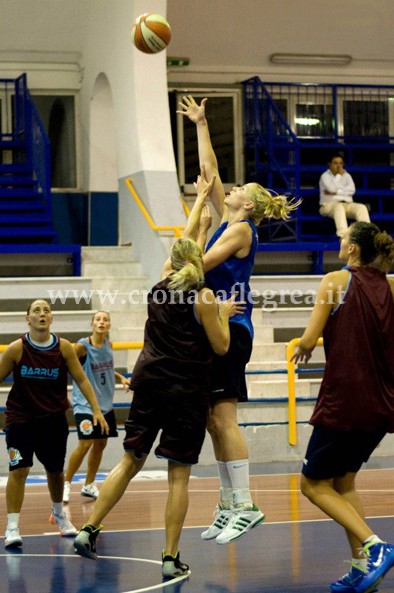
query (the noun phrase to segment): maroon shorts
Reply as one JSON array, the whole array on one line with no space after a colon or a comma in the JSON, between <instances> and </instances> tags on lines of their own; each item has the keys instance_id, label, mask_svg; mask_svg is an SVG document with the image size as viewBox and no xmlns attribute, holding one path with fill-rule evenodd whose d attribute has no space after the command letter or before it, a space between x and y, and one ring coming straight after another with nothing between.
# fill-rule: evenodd
<instances>
[{"instance_id":1,"label":"maroon shorts","mask_svg":"<svg viewBox=\"0 0 394 593\"><path fill-rule=\"evenodd\" d=\"M137 459L149 453L158 434L161 430L159 442L155 450L156 456L182 464L189 465L196 464L204 441L209 403L208 393L204 396L200 393L189 395L181 393L175 395L135 390L128 418L125 423L126 434L123 445L126 451L133 451Z\"/></svg>"},{"instance_id":2,"label":"maroon shorts","mask_svg":"<svg viewBox=\"0 0 394 593\"><path fill-rule=\"evenodd\" d=\"M22 468L32 467L34 454L49 473L58 473L63 471L66 453L67 440L69 431L67 420L65 414L59 414L37 419L33 419L22 423L12 423L5 428L6 443L9 459L9 470L11 471Z\"/></svg>"}]
</instances>

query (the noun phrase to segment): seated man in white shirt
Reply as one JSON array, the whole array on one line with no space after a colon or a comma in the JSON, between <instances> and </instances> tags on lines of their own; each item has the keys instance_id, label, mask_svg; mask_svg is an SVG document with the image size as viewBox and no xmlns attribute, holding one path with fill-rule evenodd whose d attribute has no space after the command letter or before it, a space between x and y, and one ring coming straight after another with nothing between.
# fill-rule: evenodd
<instances>
[{"instance_id":1,"label":"seated man in white shirt","mask_svg":"<svg viewBox=\"0 0 394 593\"><path fill-rule=\"evenodd\" d=\"M320 195L320 207L319 211L322 216L327 216L333 218L336 226L336 233L340 239L345 233L348 227L347 219L366 222L370 222L370 219L367 207L363 204L353 202L353 195L356 190L354 182L350 174L344 168L344 162L342 156L338 155L334 155L328 163L328 169L321 175L319 183Z\"/></svg>"}]
</instances>

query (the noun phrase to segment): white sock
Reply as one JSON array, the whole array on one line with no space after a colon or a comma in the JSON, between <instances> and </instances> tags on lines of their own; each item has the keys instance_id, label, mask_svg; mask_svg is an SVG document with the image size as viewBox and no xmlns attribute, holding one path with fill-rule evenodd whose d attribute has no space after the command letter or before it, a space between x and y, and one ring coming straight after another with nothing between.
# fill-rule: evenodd
<instances>
[{"instance_id":1,"label":"white sock","mask_svg":"<svg viewBox=\"0 0 394 593\"><path fill-rule=\"evenodd\" d=\"M233 506L237 509L242 508L248 510L253 510L253 502L251 498L251 494L249 488L246 489L237 489L233 490Z\"/></svg>"},{"instance_id":2,"label":"white sock","mask_svg":"<svg viewBox=\"0 0 394 593\"><path fill-rule=\"evenodd\" d=\"M238 489L249 489L249 459L243 459L241 460L235 460L226 462L227 470L231 481L231 485L233 490Z\"/></svg>"},{"instance_id":3,"label":"white sock","mask_svg":"<svg viewBox=\"0 0 394 593\"><path fill-rule=\"evenodd\" d=\"M252 509L253 507L249 486L249 459L243 459L239 460L233 460L226 463L233 490L233 506L236 508L243 508Z\"/></svg>"},{"instance_id":4,"label":"white sock","mask_svg":"<svg viewBox=\"0 0 394 593\"><path fill-rule=\"evenodd\" d=\"M19 524L19 521L20 513L8 513L7 516L7 528L8 530L13 529L17 529Z\"/></svg>"},{"instance_id":5,"label":"white sock","mask_svg":"<svg viewBox=\"0 0 394 593\"><path fill-rule=\"evenodd\" d=\"M217 461L220 483L220 504L221 508L228 510L232 505L232 491L231 482L227 467L226 462L221 461Z\"/></svg>"},{"instance_id":6,"label":"white sock","mask_svg":"<svg viewBox=\"0 0 394 593\"><path fill-rule=\"evenodd\" d=\"M363 547L368 544L371 543L375 544L376 543L383 543L381 539L375 534L374 534L370 536L363 541Z\"/></svg>"},{"instance_id":7,"label":"white sock","mask_svg":"<svg viewBox=\"0 0 394 593\"><path fill-rule=\"evenodd\" d=\"M367 570L367 558L352 558L352 566L353 566L359 569L364 572L368 571Z\"/></svg>"},{"instance_id":8,"label":"white sock","mask_svg":"<svg viewBox=\"0 0 394 593\"><path fill-rule=\"evenodd\" d=\"M53 513L57 515L61 515L63 511L63 502L56 502L58 503L52 502L52 507Z\"/></svg>"}]
</instances>

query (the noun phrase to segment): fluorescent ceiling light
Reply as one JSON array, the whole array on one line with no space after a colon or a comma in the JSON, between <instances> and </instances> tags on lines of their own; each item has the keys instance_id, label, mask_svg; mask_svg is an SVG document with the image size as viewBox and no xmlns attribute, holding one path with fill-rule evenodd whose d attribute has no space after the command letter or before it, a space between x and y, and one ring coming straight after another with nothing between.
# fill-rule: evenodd
<instances>
[{"instance_id":1,"label":"fluorescent ceiling light","mask_svg":"<svg viewBox=\"0 0 394 593\"><path fill-rule=\"evenodd\" d=\"M351 55L331 54L309 54L287 53L275 53L270 55L270 61L275 64L321 65L347 65L351 63L352 59Z\"/></svg>"},{"instance_id":2,"label":"fluorescent ceiling light","mask_svg":"<svg viewBox=\"0 0 394 593\"><path fill-rule=\"evenodd\" d=\"M320 123L320 120L317 118L297 117L295 119L295 123L300 125L311 126L316 125Z\"/></svg>"}]
</instances>

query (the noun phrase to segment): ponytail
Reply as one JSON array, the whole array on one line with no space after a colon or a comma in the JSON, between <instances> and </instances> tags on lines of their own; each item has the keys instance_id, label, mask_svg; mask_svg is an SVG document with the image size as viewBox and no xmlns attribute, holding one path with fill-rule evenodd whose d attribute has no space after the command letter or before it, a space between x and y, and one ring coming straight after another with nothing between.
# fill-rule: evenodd
<instances>
[{"instance_id":1,"label":"ponytail","mask_svg":"<svg viewBox=\"0 0 394 593\"><path fill-rule=\"evenodd\" d=\"M204 277L202 259L202 253L200 248L195 241L190 239L180 238L173 245L170 254L171 265L174 272L170 274L169 288L173 290L184 291L188 291L192 289L200 289L204 283Z\"/></svg>"},{"instance_id":2,"label":"ponytail","mask_svg":"<svg viewBox=\"0 0 394 593\"><path fill-rule=\"evenodd\" d=\"M250 218L255 224L259 224L264 218L271 219L269 218L288 220L291 213L298 208L302 201L301 199L297 200L289 198L283 195L277 195L263 187L257 183L248 183L249 191L249 198L254 203L254 207L251 213Z\"/></svg>"}]
</instances>

